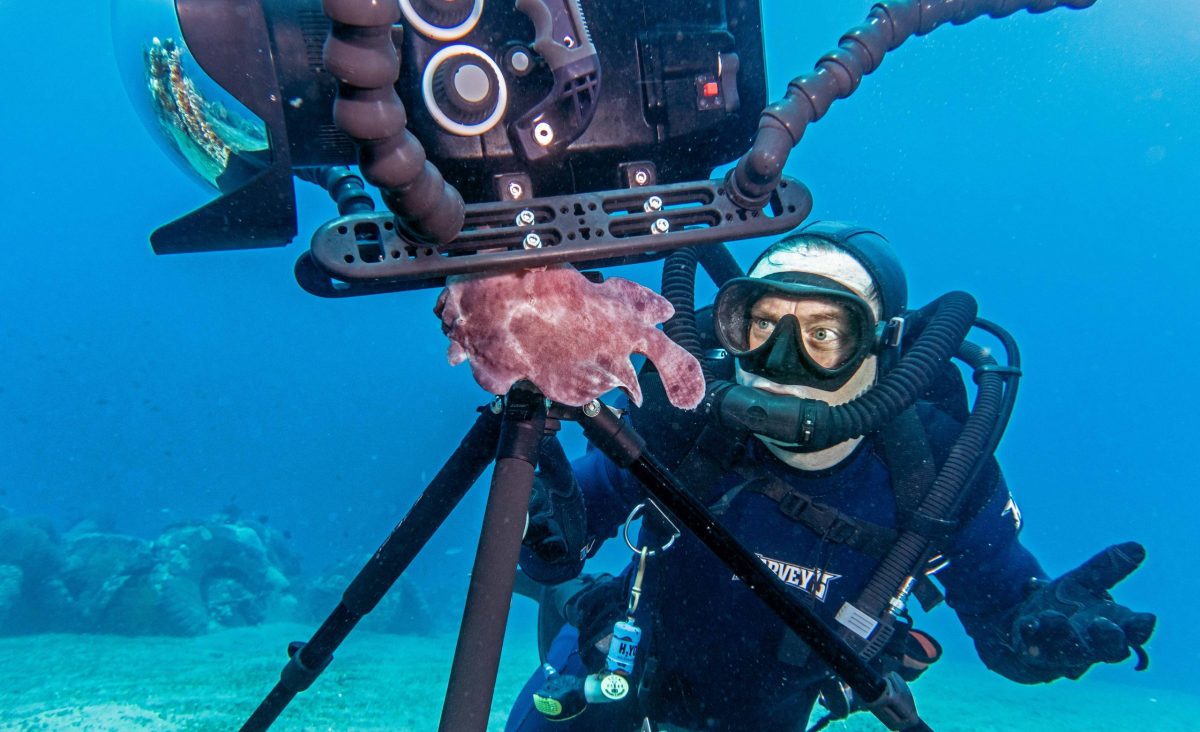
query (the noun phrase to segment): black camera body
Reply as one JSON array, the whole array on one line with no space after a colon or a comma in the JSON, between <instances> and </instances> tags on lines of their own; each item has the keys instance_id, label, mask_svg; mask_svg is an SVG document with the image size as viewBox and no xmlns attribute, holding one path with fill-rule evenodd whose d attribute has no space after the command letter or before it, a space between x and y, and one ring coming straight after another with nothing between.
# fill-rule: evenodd
<instances>
[{"instance_id":1,"label":"black camera body","mask_svg":"<svg viewBox=\"0 0 1200 732\"><path fill-rule=\"evenodd\" d=\"M673 248L777 234L797 226L812 208L808 189L794 181L777 186L764 204L748 209L709 174L746 153L755 141L768 94L759 0L397 0L393 7L329 0L331 21L322 0L172 0L184 44L206 75L262 122L258 148L232 149L214 183L222 196L159 229L149 238L157 253L196 252L285 245L296 236L294 177L318 183L335 198L341 215L313 233L310 250L296 266L297 281L314 295L343 296L438 285L449 275L561 263L602 267L658 258ZM174 44L156 40L149 67L168 119L196 144L212 144L205 119L191 119L204 98L194 98ZM378 211L347 167L356 165L381 191L390 211ZM425 172L388 181L375 174L380 166ZM223 110L210 105L203 108L223 119Z\"/></svg>"},{"instance_id":2,"label":"black camera body","mask_svg":"<svg viewBox=\"0 0 1200 732\"><path fill-rule=\"evenodd\" d=\"M396 88L408 114L408 128L424 146L427 156L470 203L505 199L503 181L526 174L537 196L625 187L636 174L640 183L697 180L748 150L766 99L765 63L758 0L668 0L651 4L640 0L578 0L598 57L599 79L594 117L560 153L535 159L522 149L513 128L521 116L555 92L555 79L546 59L533 48L537 33L530 17L509 2L474 0L406 0L400 4L405 15L393 35L402 64ZM275 140L285 134L292 168L355 164L354 145L334 124L332 114L337 81L323 68L322 51L330 26L318 0L263 0L262 7L281 98L279 102L286 129L273 131ZM459 94L452 79L466 68L468 94ZM214 0L178 0L178 5L209 4Z\"/></svg>"}]
</instances>

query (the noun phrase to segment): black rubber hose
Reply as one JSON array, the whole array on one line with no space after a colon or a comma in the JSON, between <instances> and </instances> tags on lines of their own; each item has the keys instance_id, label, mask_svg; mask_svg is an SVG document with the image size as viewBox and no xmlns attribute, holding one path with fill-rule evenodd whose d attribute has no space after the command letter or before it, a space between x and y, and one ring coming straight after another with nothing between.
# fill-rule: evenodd
<instances>
[{"instance_id":1,"label":"black rubber hose","mask_svg":"<svg viewBox=\"0 0 1200 732\"><path fill-rule=\"evenodd\" d=\"M295 176L300 179L319 186L325 190L334 201L341 216L357 213L372 212L375 206L374 201L366 191L362 178L355 174L351 168L345 166L302 167L295 171Z\"/></svg>"},{"instance_id":2,"label":"black rubber hose","mask_svg":"<svg viewBox=\"0 0 1200 732\"><path fill-rule=\"evenodd\" d=\"M675 314L663 324L665 334L694 356L700 363L706 383L712 383L718 378L710 362L705 356L702 337L696 322L695 309L695 292L697 265L701 265L719 288L729 279L743 275L742 270L724 244L675 249L664 260L661 288L661 294L674 306Z\"/></svg>"},{"instance_id":3,"label":"black rubber hose","mask_svg":"<svg viewBox=\"0 0 1200 732\"><path fill-rule=\"evenodd\" d=\"M993 335L1001 342L1006 354L1006 367L995 369L1005 378L1005 392L1000 417L989 440L988 453L994 452L1006 429L1015 404L1021 373L1021 359L1018 345L1011 334L997 324L981 318L977 318L975 326Z\"/></svg>"},{"instance_id":4,"label":"black rubber hose","mask_svg":"<svg viewBox=\"0 0 1200 732\"><path fill-rule=\"evenodd\" d=\"M663 324L664 333L699 360L703 355L699 333L695 319L695 279L699 257L694 247L675 249L664 260L660 293L674 306L674 315ZM705 373L705 379L709 381L709 374Z\"/></svg>"},{"instance_id":5,"label":"black rubber hose","mask_svg":"<svg viewBox=\"0 0 1200 732\"><path fill-rule=\"evenodd\" d=\"M958 351L959 358L969 364L978 376L978 390L972 411L930 489L916 511L913 524L903 532L884 559L855 604L856 608L871 617L880 617L888 608L892 598L899 595L908 578L923 567L935 542L931 534L939 527L951 527L968 493L965 489L978 473L978 468L990 454L989 446L995 425L1001 419L1004 396L1004 377L997 372L980 369L997 364L995 360L976 344L964 342Z\"/></svg>"},{"instance_id":6,"label":"black rubber hose","mask_svg":"<svg viewBox=\"0 0 1200 732\"><path fill-rule=\"evenodd\" d=\"M972 325L977 313L977 304L973 297L965 293L953 292L940 298L936 312L919 338L891 372L885 375L876 387L862 397L830 410L831 429L834 435L844 432L857 436L867 433L889 421L917 400L930 386L940 373L943 365L963 342ZM831 445L845 440L835 440Z\"/></svg>"},{"instance_id":7,"label":"black rubber hose","mask_svg":"<svg viewBox=\"0 0 1200 732\"><path fill-rule=\"evenodd\" d=\"M727 426L746 430L814 451L821 450L879 429L913 403L929 389L945 364L958 351L975 319L978 305L970 294L950 291L922 310L932 313L923 331L893 369L864 394L844 404L832 406L823 401L776 394L723 382L716 382L710 389L705 408ZM924 321L925 313L917 313L915 319Z\"/></svg>"}]
</instances>

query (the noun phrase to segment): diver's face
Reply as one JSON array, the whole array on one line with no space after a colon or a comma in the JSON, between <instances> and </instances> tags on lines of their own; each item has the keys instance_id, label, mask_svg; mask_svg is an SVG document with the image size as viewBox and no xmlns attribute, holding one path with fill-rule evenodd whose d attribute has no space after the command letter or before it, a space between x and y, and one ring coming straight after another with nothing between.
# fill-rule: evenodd
<instances>
[{"instance_id":1,"label":"diver's face","mask_svg":"<svg viewBox=\"0 0 1200 732\"><path fill-rule=\"evenodd\" d=\"M782 318L790 314L796 318L799 328L800 347L819 365L828 369L834 369L846 363L855 353L858 347L856 329L852 327L851 316L846 307L828 298L816 297L790 297L768 293L751 306L748 342L751 349L757 348L767 341Z\"/></svg>"}]
</instances>

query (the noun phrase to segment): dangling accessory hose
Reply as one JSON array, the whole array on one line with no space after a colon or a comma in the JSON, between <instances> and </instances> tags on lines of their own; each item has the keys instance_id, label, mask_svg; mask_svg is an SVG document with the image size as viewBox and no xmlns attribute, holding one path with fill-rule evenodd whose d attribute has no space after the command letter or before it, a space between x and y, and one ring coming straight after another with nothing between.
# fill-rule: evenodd
<instances>
[{"instance_id":1,"label":"dangling accessory hose","mask_svg":"<svg viewBox=\"0 0 1200 732\"><path fill-rule=\"evenodd\" d=\"M319 186L325 190L335 202L340 216L374 211L374 200L365 190L363 180L348 167L342 166L324 166L315 168L300 168L295 171L295 176L300 179Z\"/></svg>"}]
</instances>

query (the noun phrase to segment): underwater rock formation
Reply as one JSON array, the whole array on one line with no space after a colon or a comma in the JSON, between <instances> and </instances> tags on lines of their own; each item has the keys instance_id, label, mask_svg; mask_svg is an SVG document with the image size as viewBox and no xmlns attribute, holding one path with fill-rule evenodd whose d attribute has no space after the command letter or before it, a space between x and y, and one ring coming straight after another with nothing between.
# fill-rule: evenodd
<instances>
[{"instance_id":1,"label":"underwater rock formation","mask_svg":"<svg viewBox=\"0 0 1200 732\"><path fill-rule=\"evenodd\" d=\"M264 621L294 619L298 602L291 589L299 565L274 531L260 523L248 521L229 522L207 521L169 527L150 547L153 564L143 579L156 593L162 631L170 634L195 635L222 628L259 624Z\"/></svg>"},{"instance_id":2,"label":"underwater rock formation","mask_svg":"<svg viewBox=\"0 0 1200 732\"><path fill-rule=\"evenodd\" d=\"M168 526L154 541L101 530L85 521L60 536L46 520L13 517L0 507L0 635L58 632L100 633L122 635L198 635L218 630L267 622L321 620L332 610L365 561L345 560L334 565L306 587L300 580L299 561L281 534L262 522L224 513L211 519ZM442 631L418 584L403 576L363 622L365 628L385 633L431 635Z\"/></svg>"},{"instance_id":3,"label":"underwater rock formation","mask_svg":"<svg viewBox=\"0 0 1200 732\"><path fill-rule=\"evenodd\" d=\"M70 530L65 537L67 561L63 574L63 579L72 599L77 629L85 631L132 635L140 634L156 626L155 597L152 588L136 579L145 575L153 565L148 542L131 536L91 531L85 525Z\"/></svg>"},{"instance_id":4,"label":"underwater rock formation","mask_svg":"<svg viewBox=\"0 0 1200 732\"><path fill-rule=\"evenodd\" d=\"M294 619L301 615L293 589L300 565L279 534L260 522L233 519L227 516L168 527L155 541L99 531L84 523L60 537L46 521L13 517L0 509L0 635L64 631L141 635L195 635L223 628Z\"/></svg>"},{"instance_id":5,"label":"underwater rock formation","mask_svg":"<svg viewBox=\"0 0 1200 732\"><path fill-rule=\"evenodd\" d=\"M47 520L13 517L6 509L0 508L0 635L11 635L48 630L66 630L70 616L70 597L60 575L67 560L59 537Z\"/></svg>"}]
</instances>

